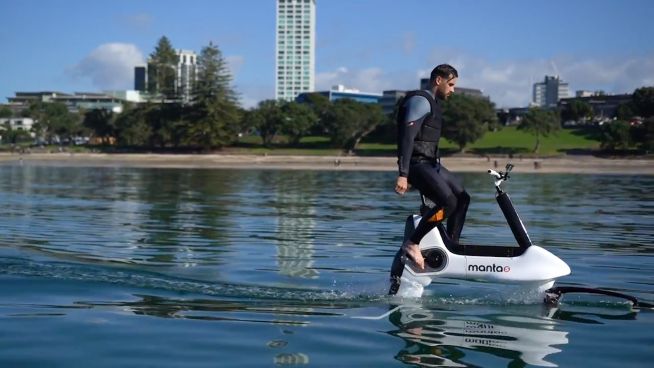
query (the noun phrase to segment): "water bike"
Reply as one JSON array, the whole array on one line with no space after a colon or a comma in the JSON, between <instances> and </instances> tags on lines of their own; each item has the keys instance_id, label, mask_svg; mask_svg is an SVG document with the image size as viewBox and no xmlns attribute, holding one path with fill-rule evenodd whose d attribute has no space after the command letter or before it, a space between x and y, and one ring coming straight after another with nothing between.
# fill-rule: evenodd
<instances>
[{"instance_id":1,"label":"water bike","mask_svg":"<svg viewBox=\"0 0 654 368\"><path fill-rule=\"evenodd\" d=\"M503 171L488 170L488 174L494 179L495 195L498 204L517 242L517 246L490 246L461 244L450 239L442 223L442 215L433 229L424 236L419 245L422 254L425 260L425 269L419 269L408 257L404 249L400 249L394 257L391 269L389 294L404 297L421 297L425 288L435 279L455 279L520 285L521 289L535 291L547 304L554 305L558 303L561 296L566 293L592 293L627 299L635 306L641 306L651 308L652 304L639 302L635 297L613 291L581 287L554 287L555 279L571 274L571 268L561 259L544 248L533 244L507 193L501 189L501 184L510 178L510 173L514 166L510 162ZM409 215L405 224L405 241L412 233L424 214L436 205L421 194L422 202L421 215Z\"/></svg>"}]
</instances>

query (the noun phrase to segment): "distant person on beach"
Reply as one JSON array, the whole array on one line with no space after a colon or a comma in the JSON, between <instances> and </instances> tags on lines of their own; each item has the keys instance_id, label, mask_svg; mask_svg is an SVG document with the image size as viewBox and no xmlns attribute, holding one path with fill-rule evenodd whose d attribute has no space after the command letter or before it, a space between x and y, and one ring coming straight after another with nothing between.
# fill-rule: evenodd
<instances>
[{"instance_id":1,"label":"distant person on beach","mask_svg":"<svg viewBox=\"0 0 654 368\"><path fill-rule=\"evenodd\" d=\"M424 268L424 260L418 246L422 238L435 227L440 220L447 217L447 233L453 241L458 242L464 223L470 199L460 180L441 165L438 145L443 124L442 104L453 92L458 79L458 71L453 67L443 63L432 70L429 82L429 89L409 92L400 104L397 117L398 131L398 163L399 175L396 181L395 191L402 196L408 189L409 184L416 188L425 196L437 205L425 213L414 232L403 244L401 249L419 268ZM444 214L438 210L444 209Z\"/></svg>"}]
</instances>

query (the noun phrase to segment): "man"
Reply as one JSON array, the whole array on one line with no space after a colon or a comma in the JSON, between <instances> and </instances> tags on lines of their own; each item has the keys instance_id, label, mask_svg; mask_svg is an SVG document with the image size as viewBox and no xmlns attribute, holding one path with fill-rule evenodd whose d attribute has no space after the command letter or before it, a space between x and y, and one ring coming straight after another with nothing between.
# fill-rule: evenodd
<instances>
[{"instance_id":1,"label":"man","mask_svg":"<svg viewBox=\"0 0 654 368\"><path fill-rule=\"evenodd\" d=\"M442 219L437 212L442 207L445 211L444 215L447 219L447 233L453 241L458 242L464 223L470 197L463 187L461 181L440 164L438 145L443 122L442 113L442 104L453 92L458 79L458 71L450 65L442 64L432 70L429 83L430 89L425 91L416 91L408 93L398 111L398 161L399 175L396 182L395 191L402 196L406 192L410 184L437 205L424 215L413 233L403 245L402 249L407 255L420 269L424 269L424 260L418 246L421 239Z\"/></svg>"}]
</instances>

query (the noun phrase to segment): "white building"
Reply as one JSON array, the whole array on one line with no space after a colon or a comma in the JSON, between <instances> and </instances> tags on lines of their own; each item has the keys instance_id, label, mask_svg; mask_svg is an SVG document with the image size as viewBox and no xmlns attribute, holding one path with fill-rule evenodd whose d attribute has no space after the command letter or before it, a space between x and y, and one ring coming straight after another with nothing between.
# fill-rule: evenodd
<instances>
[{"instance_id":1,"label":"white building","mask_svg":"<svg viewBox=\"0 0 654 368\"><path fill-rule=\"evenodd\" d=\"M194 51L179 49L181 50L177 50L178 59L176 83L176 89L178 94L184 102L190 102L193 85L196 79L196 74L197 56Z\"/></svg>"},{"instance_id":2,"label":"white building","mask_svg":"<svg viewBox=\"0 0 654 368\"><path fill-rule=\"evenodd\" d=\"M7 124L11 130L22 130L30 133L31 136L34 137L34 133L31 131L35 121L31 118L25 117L19 118L0 118L0 138L2 135L2 131L5 131Z\"/></svg>"},{"instance_id":3,"label":"white building","mask_svg":"<svg viewBox=\"0 0 654 368\"><path fill-rule=\"evenodd\" d=\"M275 95L276 99L293 100L301 93L315 91L315 34L316 0L277 0L276 49L276 78Z\"/></svg>"},{"instance_id":4,"label":"white building","mask_svg":"<svg viewBox=\"0 0 654 368\"><path fill-rule=\"evenodd\" d=\"M113 97L120 100L129 102L138 103L146 102L146 98L144 96L141 91L135 90L106 90L102 92L106 95Z\"/></svg>"},{"instance_id":5,"label":"white building","mask_svg":"<svg viewBox=\"0 0 654 368\"><path fill-rule=\"evenodd\" d=\"M143 93L147 92L150 96L141 97L147 99L155 96L167 87L168 90L172 89L177 97L184 102L190 102L194 83L197 77L197 55L194 51L178 49L176 53L178 57L177 65L174 66L175 70L175 78L172 86L159 86L157 80L157 70L151 59L148 60L147 66L139 65L134 68L134 89Z\"/></svg>"},{"instance_id":6,"label":"white building","mask_svg":"<svg viewBox=\"0 0 654 368\"><path fill-rule=\"evenodd\" d=\"M569 87L567 82L565 82L557 76L546 76L543 82L533 84L533 97L532 101L533 105L541 107L556 107L560 99L570 97Z\"/></svg>"}]
</instances>

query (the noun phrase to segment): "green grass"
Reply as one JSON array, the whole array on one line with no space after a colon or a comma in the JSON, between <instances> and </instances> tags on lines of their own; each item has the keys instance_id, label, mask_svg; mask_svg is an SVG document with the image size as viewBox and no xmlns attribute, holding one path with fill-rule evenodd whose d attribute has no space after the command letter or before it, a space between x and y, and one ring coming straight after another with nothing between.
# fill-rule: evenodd
<instances>
[{"instance_id":1,"label":"green grass","mask_svg":"<svg viewBox=\"0 0 654 368\"><path fill-rule=\"evenodd\" d=\"M228 153L254 154L263 155L261 154L282 155L313 155L317 156L336 155L342 154L341 150L330 146L329 138L320 136L315 136L303 137L300 141L299 145L295 147L288 145L285 137L276 137L273 143L270 147L264 147L261 137L257 136L243 136L233 145L222 150Z\"/></svg>"},{"instance_id":2,"label":"green grass","mask_svg":"<svg viewBox=\"0 0 654 368\"><path fill-rule=\"evenodd\" d=\"M554 156L569 153L589 153L597 151L599 147L596 129L591 127L571 129L563 129L547 137L541 137L541 146L538 153L533 153L536 141L534 136L512 126L503 128L495 132L487 132L481 139L466 147L465 152L480 155L507 154L518 154L528 156ZM339 155L341 151L330 146L328 138L314 136L302 138L298 147L291 147L285 143L284 137L279 137L270 148L263 148L260 136L247 136L241 138L235 146L227 149L229 152L261 154L298 155ZM396 143L382 143L369 139L363 139L355 153L362 156L394 156L396 152ZM446 155L458 152L458 146L443 138L440 145L442 153Z\"/></svg>"},{"instance_id":3,"label":"green grass","mask_svg":"<svg viewBox=\"0 0 654 368\"><path fill-rule=\"evenodd\" d=\"M555 155L559 155L572 152L588 152L599 149L599 141L595 139L594 130L589 128L567 129L563 129L547 137L541 137L541 145L538 153L532 153L536 143L536 137L532 135L519 130L515 127L506 127L496 132L488 132L478 141L466 148L467 151L477 154L490 154L507 153L548 156Z\"/></svg>"},{"instance_id":4,"label":"green grass","mask_svg":"<svg viewBox=\"0 0 654 368\"><path fill-rule=\"evenodd\" d=\"M538 153L532 152L536 142L535 136L518 130L514 127L506 127L495 132L487 132L481 139L466 147L465 152L481 155L504 154L516 154L542 156L562 155L566 153L579 152L589 153L599 149L599 143L592 128L562 129L554 135L546 137L541 137L541 146ZM363 155L395 155L396 145L363 141L357 153ZM440 145L442 153L447 155L458 152L458 146L443 138Z\"/></svg>"}]
</instances>

